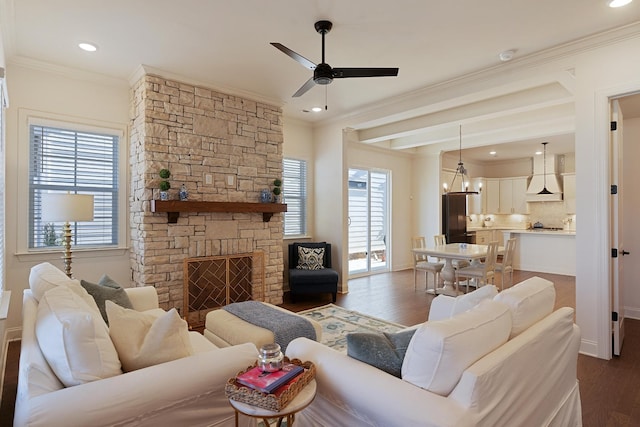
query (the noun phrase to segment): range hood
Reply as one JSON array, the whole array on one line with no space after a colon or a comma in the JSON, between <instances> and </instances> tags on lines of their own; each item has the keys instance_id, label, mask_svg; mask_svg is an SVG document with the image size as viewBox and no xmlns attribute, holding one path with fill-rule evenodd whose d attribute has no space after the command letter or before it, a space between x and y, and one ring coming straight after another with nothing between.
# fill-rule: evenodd
<instances>
[{"instance_id":1,"label":"range hood","mask_svg":"<svg viewBox=\"0 0 640 427\"><path fill-rule=\"evenodd\" d=\"M555 201L563 201L562 188L560 185L556 171L557 170L556 159L556 155L546 155L546 176L545 173L545 166L543 158L539 156L534 157L533 164L533 174L526 192L526 202L532 202ZM552 194L538 194L545 186L545 179L547 189Z\"/></svg>"}]
</instances>

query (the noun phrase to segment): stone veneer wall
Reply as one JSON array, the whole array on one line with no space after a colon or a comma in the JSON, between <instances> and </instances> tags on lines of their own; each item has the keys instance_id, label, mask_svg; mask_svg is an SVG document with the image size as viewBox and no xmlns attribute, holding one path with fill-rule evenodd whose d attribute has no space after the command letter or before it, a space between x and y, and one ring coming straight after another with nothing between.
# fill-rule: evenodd
<instances>
[{"instance_id":1,"label":"stone veneer wall","mask_svg":"<svg viewBox=\"0 0 640 427\"><path fill-rule=\"evenodd\" d=\"M217 92L210 89L146 74L132 87L132 121L130 146L131 193L130 200L131 264L135 286L156 286L162 308L176 307L182 313L183 301L183 260L192 257L223 255L263 250L265 257L265 300L275 304L281 303L283 294L283 214L274 214L269 222L263 222L261 213L181 213L177 224L168 224L166 213L150 213L150 200L159 198L159 170L166 167L172 172L170 198L175 200L181 185L185 184L191 200L245 202L258 202L261 188L269 188L274 178L282 177L282 114L280 108ZM212 184L205 184L205 176L211 174ZM226 182L229 176L233 177L233 185Z\"/></svg>"}]
</instances>

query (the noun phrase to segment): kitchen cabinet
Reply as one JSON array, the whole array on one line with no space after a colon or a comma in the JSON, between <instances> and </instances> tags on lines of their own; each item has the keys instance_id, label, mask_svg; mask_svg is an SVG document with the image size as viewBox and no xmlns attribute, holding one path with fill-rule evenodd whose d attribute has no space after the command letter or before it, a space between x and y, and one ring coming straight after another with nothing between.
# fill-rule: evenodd
<instances>
[{"instance_id":1,"label":"kitchen cabinet","mask_svg":"<svg viewBox=\"0 0 640 427\"><path fill-rule=\"evenodd\" d=\"M493 241L497 241L499 246L503 246L503 234L502 230L498 229L490 229L488 230L476 230L475 235L475 243L484 245L488 244Z\"/></svg>"},{"instance_id":2,"label":"kitchen cabinet","mask_svg":"<svg viewBox=\"0 0 640 427\"><path fill-rule=\"evenodd\" d=\"M485 190L486 186L486 180L483 178L472 178L469 190L472 191L478 191L478 194L470 194L468 197L468 214L482 214L486 213L486 194L487 194ZM483 191L480 191L481 188Z\"/></svg>"},{"instance_id":3,"label":"kitchen cabinet","mask_svg":"<svg viewBox=\"0 0 640 427\"><path fill-rule=\"evenodd\" d=\"M486 189L482 190L486 193L486 209L485 213L491 214L494 213L499 213L500 201L500 179L486 179Z\"/></svg>"},{"instance_id":4,"label":"kitchen cabinet","mask_svg":"<svg viewBox=\"0 0 640 427\"><path fill-rule=\"evenodd\" d=\"M497 213L504 214L527 213L526 199L527 179L526 177L518 177L516 178L508 178L500 179L499 184L499 205Z\"/></svg>"},{"instance_id":5,"label":"kitchen cabinet","mask_svg":"<svg viewBox=\"0 0 640 427\"><path fill-rule=\"evenodd\" d=\"M564 202L565 210L567 214L576 214L576 183L575 174L568 174L563 174L563 182Z\"/></svg>"}]
</instances>

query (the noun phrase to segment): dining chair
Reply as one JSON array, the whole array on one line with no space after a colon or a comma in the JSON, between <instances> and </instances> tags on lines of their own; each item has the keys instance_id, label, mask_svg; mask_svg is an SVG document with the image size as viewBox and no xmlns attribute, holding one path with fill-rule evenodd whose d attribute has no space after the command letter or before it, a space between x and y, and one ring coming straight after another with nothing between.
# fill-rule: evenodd
<instances>
[{"instance_id":1,"label":"dining chair","mask_svg":"<svg viewBox=\"0 0 640 427\"><path fill-rule=\"evenodd\" d=\"M507 240L507 241L503 257L502 263L496 263L495 268L496 271L500 271L502 275L501 282L501 290L504 290L505 282L505 276L509 275L509 283L510 287L513 283L513 261L516 244L516 238L511 238Z\"/></svg>"},{"instance_id":2,"label":"dining chair","mask_svg":"<svg viewBox=\"0 0 640 427\"><path fill-rule=\"evenodd\" d=\"M434 284L432 293L435 293L439 281L440 273L444 265L443 263L437 262L431 262L426 254L421 254L413 252L414 260L414 290L417 289L417 273L419 270L425 272L425 287L427 292L431 292L428 288L428 273L433 274ZM425 248L426 244L425 237L423 236L412 237L412 249L417 248Z\"/></svg>"},{"instance_id":3,"label":"dining chair","mask_svg":"<svg viewBox=\"0 0 640 427\"><path fill-rule=\"evenodd\" d=\"M467 267L456 269L455 273L456 277L456 282L460 284L460 278L464 278L466 281L466 291L469 292L469 279L476 279L477 288L484 284L488 284L490 279L492 284L493 284L495 273L495 268L497 256L498 244L497 240L488 244L487 253L484 263L477 264L473 264Z\"/></svg>"},{"instance_id":4,"label":"dining chair","mask_svg":"<svg viewBox=\"0 0 640 427\"><path fill-rule=\"evenodd\" d=\"M466 267L470 265L469 261L456 259L451 261L454 268L455 269ZM447 244L446 240L446 236L442 234L438 235L434 235L434 241L436 246L443 246ZM438 259L438 261L442 261L444 260Z\"/></svg>"}]
</instances>

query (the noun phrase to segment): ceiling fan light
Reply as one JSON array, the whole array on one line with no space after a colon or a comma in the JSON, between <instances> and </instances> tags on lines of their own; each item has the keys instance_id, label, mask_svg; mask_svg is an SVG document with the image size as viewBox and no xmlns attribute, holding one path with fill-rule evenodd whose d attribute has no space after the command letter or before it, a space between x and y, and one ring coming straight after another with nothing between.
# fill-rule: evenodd
<instances>
[{"instance_id":1,"label":"ceiling fan light","mask_svg":"<svg viewBox=\"0 0 640 427\"><path fill-rule=\"evenodd\" d=\"M607 0L607 5L612 8L616 8L624 6L630 3L631 3L632 0Z\"/></svg>"}]
</instances>

